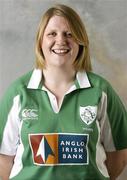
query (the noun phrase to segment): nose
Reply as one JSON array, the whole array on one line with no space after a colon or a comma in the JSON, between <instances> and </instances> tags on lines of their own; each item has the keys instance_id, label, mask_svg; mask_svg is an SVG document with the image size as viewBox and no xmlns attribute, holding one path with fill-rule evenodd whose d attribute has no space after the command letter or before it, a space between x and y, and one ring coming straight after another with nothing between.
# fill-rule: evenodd
<instances>
[{"instance_id":1,"label":"nose","mask_svg":"<svg viewBox=\"0 0 127 180\"><path fill-rule=\"evenodd\" d=\"M62 33L61 33L57 35L56 39L56 43L59 45L62 45L60 44L65 45L67 42L67 40L64 34Z\"/></svg>"}]
</instances>

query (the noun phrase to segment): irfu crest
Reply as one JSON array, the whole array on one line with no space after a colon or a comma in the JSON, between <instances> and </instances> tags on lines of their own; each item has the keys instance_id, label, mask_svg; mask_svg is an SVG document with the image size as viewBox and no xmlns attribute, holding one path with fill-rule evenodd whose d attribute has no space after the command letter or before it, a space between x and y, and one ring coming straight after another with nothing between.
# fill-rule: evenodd
<instances>
[{"instance_id":1,"label":"irfu crest","mask_svg":"<svg viewBox=\"0 0 127 180\"><path fill-rule=\"evenodd\" d=\"M96 119L97 113L97 106L91 106L81 107L80 105L80 116L83 122L84 122L88 125L89 125Z\"/></svg>"}]
</instances>

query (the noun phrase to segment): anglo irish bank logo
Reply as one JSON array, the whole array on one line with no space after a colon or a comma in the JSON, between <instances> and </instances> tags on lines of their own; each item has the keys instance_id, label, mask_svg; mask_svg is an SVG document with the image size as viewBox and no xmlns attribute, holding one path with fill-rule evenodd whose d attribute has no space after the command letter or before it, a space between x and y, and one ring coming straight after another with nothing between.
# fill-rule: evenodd
<instances>
[{"instance_id":1,"label":"anglo irish bank logo","mask_svg":"<svg viewBox=\"0 0 127 180\"><path fill-rule=\"evenodd\" d=\"M88 145L89 136L86 134L54 134L50 133L52 134L29 134L29 141L32 153L33 163L37 165L43 166L50 165L48 166L57 165L65 165L69 164L74 165L88 164L89 158L87 145Z\"/></svg>"}]
</instances>

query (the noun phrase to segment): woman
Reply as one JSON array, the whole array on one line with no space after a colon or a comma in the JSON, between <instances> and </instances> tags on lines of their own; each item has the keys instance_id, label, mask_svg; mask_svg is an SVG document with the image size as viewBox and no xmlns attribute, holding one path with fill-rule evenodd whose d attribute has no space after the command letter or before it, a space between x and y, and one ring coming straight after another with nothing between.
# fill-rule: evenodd
<instances>
[{"instance_id":1,"label":"woman","mask_svg":"<svg viewBox=\"0 0 127 180\"><path fill-rule=\"evenodd\" d=\"M85 28L80 18L74 10L64 5L56 5L46 11L41 20L37 34L36 45L36 69L30 72L19 79L11 86L1 101L0 110L0 121L1 125L0 134L0 154L0 175L5 180L9 177L13 180L36 180L59 180L85 179L102 180L115 179L123 169L127 162L127 129L127 113L120 100L108 82L99 76L91 72L91 64L89 54L89 43Z\"/></svg>"}]
</instances>

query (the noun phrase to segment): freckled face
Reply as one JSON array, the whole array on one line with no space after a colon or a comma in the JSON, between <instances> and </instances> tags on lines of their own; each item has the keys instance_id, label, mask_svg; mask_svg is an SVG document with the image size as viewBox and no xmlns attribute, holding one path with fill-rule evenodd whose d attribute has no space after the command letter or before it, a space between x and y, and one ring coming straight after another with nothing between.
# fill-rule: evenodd
<instances>
[{"instance_id":1,"label":"freckled face","mask_svg":"<svg viewBox=\"0 0 127 180\"><path fill-rule=\"evenodd\" d=\"M59 16L54 16L52 17L51 17L46 27L43 35L42 44L42 50L45 58L46 66L47 67L62 67L64 66L68 68L73 68L73 66L72 65L76 58L79 50L79 45L77 44L72 36L67 20L63 17Z\"/></svg>"}]
</instances>

